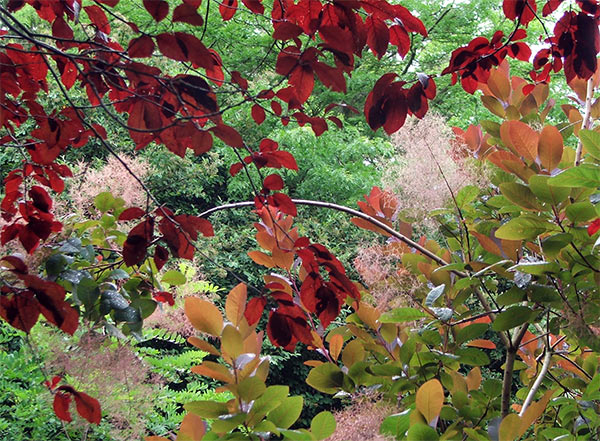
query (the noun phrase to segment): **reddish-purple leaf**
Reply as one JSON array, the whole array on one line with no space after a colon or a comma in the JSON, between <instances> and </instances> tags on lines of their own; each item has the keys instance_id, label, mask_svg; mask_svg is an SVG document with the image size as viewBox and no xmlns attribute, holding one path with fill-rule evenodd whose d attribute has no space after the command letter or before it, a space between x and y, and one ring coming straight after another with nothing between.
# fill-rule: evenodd
<instances>
[{"instance_id":1,"label":"reddish-purple leaf","mask_svg":"<svg viewBox=\"0 0 600 441\"><path fill-rule=\"evenodd\" d=\"M67 422L71 422L72 418L69 411L69 407L71 400L70 394L65 393L61 392L57 392L54 397L53 406L54 411L56 416L60 419Z\"/></svg>"},{"instance_id":2,"label":"reddish-purple leaf","mask_svg":"<svg viewBox=\"0 0 600 441\"><path fill-rule=\"evenodd\" d=\"M154 42L150 36L145 35L140 37L133 39L129 42L128 51L129 56L133 58L140 58L151 57L155 48Z\"/></svg>"},{"instance_id":3,"label":"reddish-purple leaf","mask_svg":"<svg viewBox=\"0 0 600 441\"><path fill-rule=\"evenodd\" d=\"M184 22L196 26L200 26L204 23L202 16L197 13L197 8L189 4L183 3L175 8L173 15L173 22Z\"/></svg>"},{"instance_id":4,"label":"reddish-purple leaf","mask_svg":"<svg viewBox=\"0 0 600 441\"><path fill-rule=\"evenodd\" d=\"M76 404L76 407L78 414L89 422L95 424L99 424L101 420L101 408L99 402L94 398L90 396L85 393L76 391L76 392L72 394Z\"/></svg>"},{"instance_id":5,"label":"reddish-purple leaf","mask_svg":"<svg viewBox=\"0 0 600 441\"><path fill-rule=\"evenodd\" d=\"M281 177L277 174L271 174L264 179L263 186L265 188L272 191L277 191L283 189L284 185L284 183Z\"/></svg>"},{"instance_id":6,"label":"reddish-purple leaf","mask_svg":"<svg viewBox=\"0 0 600 441\"><path fill-rule=\"evenodd\" d=\"M258 104L254 104L251 110L251 114L253 119L259 125L263 123L261 122L264 122L266 115L264 109Z\"/></svg>"},{"instance_id":7,"label":"reddish-purple leaf","mask_svg":"<svg viewBox=\"0 0 600 441\"><path fill-rule=\"evenodd\" d=\"M143 0L143 4L145 8L154 19L156 22L160 22L162 20L168 15L169 11L169 5L167 1L163 0Z\"/></svg>"},{"instance_id":8,"label":"reddish-purple leaf","mask_svg":"<svg viewBox=\"0 0 600 441\"><path fill-rule=\"evenodd\" d=\"M120 215L118 219L120 221L128 221L130 220L142 218L146 213L146 211L138 207L130 207L123 211Z\"/></svg>"},{"instance_id":9,"label":"reddish-purple leaf","mask_svg":"<svg viewBox=\"0 0 600 441\"><path fill-rule=\"evenodd\" d=\"M234 16L238 6L237 0L222 0L219 6L219 11L221 15L223 20L226 21L230 20Z\"/></svg>"}]
</instances>

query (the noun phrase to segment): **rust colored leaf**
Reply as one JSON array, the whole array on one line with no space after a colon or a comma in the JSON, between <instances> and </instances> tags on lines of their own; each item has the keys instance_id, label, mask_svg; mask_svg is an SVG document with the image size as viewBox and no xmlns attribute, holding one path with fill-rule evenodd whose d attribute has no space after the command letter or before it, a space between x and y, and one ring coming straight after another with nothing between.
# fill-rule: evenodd
<instances>
[{"instance_id":1,"label":"rust colored leaf","mask_svg":"<svg viewBox=\"0 0 600 441\"><path fill-rule=\"evenodd\" d=\"M538 155L540 163L546 170L550 172L556 168L560 162L563 154L563 139L558 129L553 126L545 126L540 135L538 142Z\"/></svg>"},{"instance_id":2,"label":"rust colored leaf","mask_svg":"<svg viewBox=\"0 0 600 441\"><path fill-rule=\"evenodd\" d=\"M225 310L227 318L236 326L240 323L242 318L243 318L246 307L247 293L247 288L245 284L240 283L230 291L227 297L225 305Z\"/></svg>"}]
</instances>

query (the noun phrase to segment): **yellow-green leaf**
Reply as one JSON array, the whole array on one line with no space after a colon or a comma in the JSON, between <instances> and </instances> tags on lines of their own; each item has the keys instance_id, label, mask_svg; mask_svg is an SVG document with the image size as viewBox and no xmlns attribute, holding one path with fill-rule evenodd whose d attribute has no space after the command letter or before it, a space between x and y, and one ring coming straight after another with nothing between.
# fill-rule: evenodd
<instances>
[{"instance_id":1,"label":"yellow-green leaf","mask_svg":"<svg viewBox=\"0 0 600 441\"><path fill-rule=\"evenodd\" d=\"M513 441L518 439L521 425L521 418L516 414L509 414L504 418L500 424L499 429L499 441Z\"/></svg>"},{"instance_id":2,"label":"yellow-green leaf","mask_svg":"<svg viewBox=\"0 0 600 441\"><path fill-rule=\"evenodd\" d=\"M444 402L444 392L441 383L436 379L432 379L423 384L418 390L416 396L416 408L426 418L427 423L431 423L436 417L438 417Z\"/></svg>"}]
</instances>

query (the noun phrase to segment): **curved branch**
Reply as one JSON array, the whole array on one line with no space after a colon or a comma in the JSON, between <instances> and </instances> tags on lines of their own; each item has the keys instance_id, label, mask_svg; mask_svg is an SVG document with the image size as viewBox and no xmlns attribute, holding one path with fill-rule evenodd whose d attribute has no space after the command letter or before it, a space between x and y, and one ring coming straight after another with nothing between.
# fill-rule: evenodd
<instances>
[{"instance_id":1,"label":"curved branch","mask_svg":"<svg viewBox=\"0 0 600 441\"><path fill-rule=\"evenodd\" d=\"M328 202L299 199L291 199L295 204L327 208L353 215L367 221L381 229L397 239L443 266L450 264L443 259L414 241L375 218L364 213L344 206ZM207 217L218 211L253 206L255 205L253 201L243 201L226 204L209 209L198 215L200 217ZM461 277L468 277L468 274L455 270L451 271Z\"/></svg>"}]
</instances>

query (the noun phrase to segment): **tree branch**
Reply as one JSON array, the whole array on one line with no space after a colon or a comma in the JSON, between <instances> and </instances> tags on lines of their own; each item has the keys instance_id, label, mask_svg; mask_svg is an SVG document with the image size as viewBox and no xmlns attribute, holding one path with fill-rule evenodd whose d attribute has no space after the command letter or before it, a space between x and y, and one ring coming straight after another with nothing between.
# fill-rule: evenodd
<instances>
[{"instance_id":1,"label":"tree branch","mask_svg":"<svg viewBox=\"0 0 600 441\"><path fill-rule=\"evenodd\" d=\"M581 129L589 129L591 118L591 110L592 102L594 87L593 82L593 78L589 78L587 82L586 98L585 105L584 116L582 124ZM576 150L576 156L574 165L577 166L580 164L582 155L583 144L580 138Z\"/></svg>"}]
</instances>

